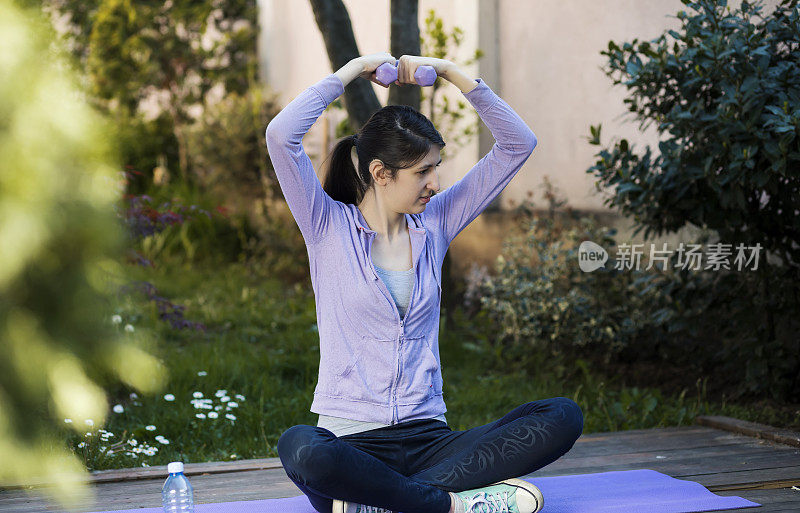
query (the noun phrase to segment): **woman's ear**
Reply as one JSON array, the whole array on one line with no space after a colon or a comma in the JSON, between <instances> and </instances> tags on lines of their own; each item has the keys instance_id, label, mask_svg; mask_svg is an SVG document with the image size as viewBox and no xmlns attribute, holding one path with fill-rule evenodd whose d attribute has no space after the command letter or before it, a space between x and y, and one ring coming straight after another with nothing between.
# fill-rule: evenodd
<instances>
[{"instance_id":1,"label":"woman's ear","mask_svg":"<svg viewBox=\"0 0 800 513\"><path fill-rule=\"evenodd\" d=\"M377 185L382 178L388 178L387 176L388 170L384 167L383 162L379 159L373 159L370 163L369 170L373 177L373 180Z\"/></svg>"}]
</instances>

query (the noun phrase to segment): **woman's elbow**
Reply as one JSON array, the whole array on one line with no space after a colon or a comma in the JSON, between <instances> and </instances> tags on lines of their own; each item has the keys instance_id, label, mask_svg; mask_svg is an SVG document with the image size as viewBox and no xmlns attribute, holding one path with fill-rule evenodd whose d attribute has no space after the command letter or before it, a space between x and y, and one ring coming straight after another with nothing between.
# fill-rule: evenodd
<instances>
[{"instance_id":1,"label":"woman's elbow","mask_svg":"<svg viewBox=\"0 0 800 513\"><path fill-rule=\"evenodd\" d=\"M276 116L269 122L266 128L265 133L265 138L269 143L270 139L274 141L284 139L278 117Z\"/></svg>"},{"instance_id":2,"label":"woman's elbow","mask_svg":"<svg viewBox=\"0 0 800 513\"><path fill-rule=\"evenodd\" d=\"M530 149L531 153L537 145L538 143L538 139L533 131L530 131L529 138L528 137L529 142L529 146L527 147Z\"/></svg>"}]
</instances>

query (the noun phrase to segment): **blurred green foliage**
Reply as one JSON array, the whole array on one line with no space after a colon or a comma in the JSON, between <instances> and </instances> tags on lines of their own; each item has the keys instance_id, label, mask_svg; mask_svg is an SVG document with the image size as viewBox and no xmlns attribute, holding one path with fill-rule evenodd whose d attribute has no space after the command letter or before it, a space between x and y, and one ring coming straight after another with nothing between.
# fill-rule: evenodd
<instances>
[{"instance_id":1,"label":"blurred green foliage","mask_svg":"<svg viewBox=\"0 0 800 513\"><path fill-rule=\"evenodd\" d=\"M196 2L189 0L151 3L126 0L42 0L41 5L61 21L58 25L67 27L60 35L75 58L74 66L84 74L93 103L115 118L126 143L134 144L123 148L124 164L133 165L150 175L159 158L165 159L171 172L188 184L194 181L193 153L189 149L186 132L196 119L196 110L215 98L230 94L244 94L255 86L257 69L256 41L258 33L256 0L229 0L222 2Z\"/></svg>"},{"instance_id":2,"label":"blurred green foliage","mask_svg":"<svg viewBox=\"0 0 800 513\"><path fill-rule=\"evenodd\" d=\"M0 0L0 47L8 49L0 60L0 153L4 156L0 175L0 330L0 480L15 482L41 477L56 484L44 490L63 505L74 505L93 490L79 479L84 472L79 460L55 443L55 431L69 418L70 428L81 431L103 423L109 409L103 387L119 381L143 391L155 391L162 385L166 369L149 353L151 342L146 331L123 337L112 325L109 299L125 272L119 264L124 244L123 233L112 208L120 193L117 159L107 123L87 104L77 80L65 61L65 56L52 47L54 36L36 9L21 10L8 0Z\"/></svg>"}]
</instances>

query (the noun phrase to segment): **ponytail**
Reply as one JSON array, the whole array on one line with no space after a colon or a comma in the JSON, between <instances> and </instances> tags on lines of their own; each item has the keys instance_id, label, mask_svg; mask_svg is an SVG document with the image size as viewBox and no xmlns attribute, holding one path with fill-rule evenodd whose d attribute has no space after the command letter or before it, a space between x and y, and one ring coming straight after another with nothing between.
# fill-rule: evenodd
<instances>
[{"instance_id":1,"label":"ponytail","mask_svg":"<svg viewBox=\"0 0 800 513\"><path fill-rule=\"evenodd\" d=\"M330 166L322 188L334 200L346 203L358 204L366 189L366 185L360 178L351 158L352 148L357 148L357 133L340 140L333 149Z\"/></svg>"},{"instance_id":2,"label":"ponytail","mask_svg":"<svg viewBox=\"0 0 800 513\"><path fill-rule=\"evenodd\" d=\"M374 159L379 159L388 171L391 179L395 179L397 170L413 166L425 158L434 143L444 148L445 142L430 120L410 106L392 105L384 107L373 114L358 133L343 138L337 143L332 152L328 171L323 184L323 190L333 199L342 203L359 204L367 190L374 185L369 165ZM357 155L358 170L353 162L352 154L353 147Z\"/></svg>"}]
</instances>

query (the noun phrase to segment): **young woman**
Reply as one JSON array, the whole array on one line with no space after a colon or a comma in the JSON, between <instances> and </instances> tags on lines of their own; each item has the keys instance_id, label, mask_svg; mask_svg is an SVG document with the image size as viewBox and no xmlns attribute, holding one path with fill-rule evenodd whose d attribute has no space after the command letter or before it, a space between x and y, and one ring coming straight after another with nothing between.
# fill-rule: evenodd
<instances>
[{"instance_id":1,"label":"young woman","mask_svg":"<svg viewBox=\"0 0 800 513\"><path fill-rule=\"evenodd\" d=\"M536 147L537 138L523 120L480 79L471 79L449 60L403 55L399 60L397 85L413 84L416 67L427 64L460 89L496 138L493 148L460 180L439 194L438 166L444 142L430 120L409 106L387 106L374 113L358 133L339 142L333 151L330 170L323 188L302 145L302 138L328 105L343 93L345 85L359 77L378 83L374 72L380 64L397 62L388 52L358 57L299 94L268 125L266 132L268 150L284 196L306 242L316 303L320 350L319 377L310 411L319 414L317 426L295 425L282 434L277 449L285 471L320 513L396 512L411 513L450 513L479 512L533 513L541 509L544 501L538 488L519 478L565 455L583 431L583 415L576 403L564 397L536 400L519 406L494 422L463 431L454 431L446 424L438 343L442 261L451 241L504 189Z\"/></svg>"}]
</instances>

